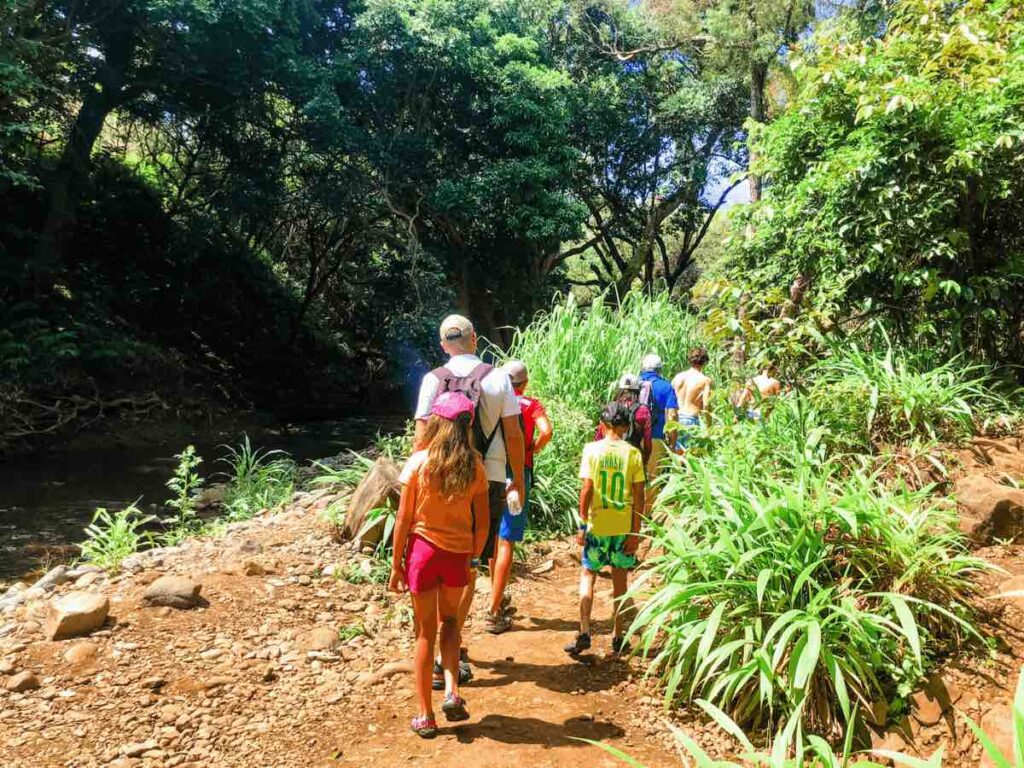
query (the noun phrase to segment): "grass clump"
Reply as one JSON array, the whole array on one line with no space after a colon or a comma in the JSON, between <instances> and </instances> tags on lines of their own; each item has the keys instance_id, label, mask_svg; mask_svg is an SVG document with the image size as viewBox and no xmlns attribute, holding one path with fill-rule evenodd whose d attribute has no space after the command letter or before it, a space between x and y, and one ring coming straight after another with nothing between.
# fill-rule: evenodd
<instances>
[{"instance_id":1,"label":"grass clump","mask_svg":"<svg viewBox=\"0 0 1024 768\"><path fill-rule=\"evenodd\" d=\"M262 509L272 509L290 499L295 487L295 464L285 452L278 450L266 451L253 448L247 434L238 447L223 446L227 452L219 461L227 466L227 491L223 502L228 522L248 520Z\"/></svg>"},{"instance_id":2,"label":"grass clump","mask_svg":"<svg viewBox=\"0 0 1024 768\"><path fill-rule=\"evenodd\" d=\"M827 430L796 395L781 400L769 423L720 427L713 448L692 454L670 474L658 502L665 519L651 531L656 549L662 551L633 589L647 598L632 627L664 686L666 701L704 699L745 726L775 730L778 724L828 733L851 721L858 708L909 695L936 658L977 634L970 624L973 577L987 565L969 554L950 510L933 502L927 492L884 487L875 476L848 468L827 456Z\"/></svg>"},{"instance_id":3,"label":"grass clump","mask_svg":"<svg viewBox=\"0 0 1024 768\"><path fill-rule=\"evenodd\" d=\"M84 561L108 571L116 571L123 560L135 553L144 545L151 543L152 535L143 529L157 519L152 516L143 516L134 504L112 514L102 507L96 510L90 524L85 530L86 540L78 545Z\"/></svg>"}]
</instances>

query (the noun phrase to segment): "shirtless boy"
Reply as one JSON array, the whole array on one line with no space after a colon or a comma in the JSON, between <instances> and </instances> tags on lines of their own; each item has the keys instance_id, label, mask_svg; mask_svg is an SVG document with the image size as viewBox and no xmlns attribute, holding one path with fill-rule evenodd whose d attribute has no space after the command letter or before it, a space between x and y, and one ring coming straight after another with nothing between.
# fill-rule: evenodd
<instances>
[{"instance_id":1,"label":"shirtless boy","mask_svg":"<svg viewBox=\"0 0 1024 768\"><path fill-rule=\"evenodd\" d=\"M777 370L774 364L768 363L760 374L752 378L742 392L738 404L740 408L746 408L747 418L757 421L761 420L763 414L761 405L771 398L778 396L781 392L781 382L776 378Z\"/></svg>"},{"instance_id":2,"label":"shirtless boy","mask_svg":"<svg viewBox=\"0 0 1024 768\"><path fill-rule=\"evenodd\" d=\"M705 348L698 347L690 350L688 358L691 368L676 375L672 382L672 386L676 393L679 407L679 423L683 426L692 427L700 425L701 417L709 413L712 380L702 372L708 361L708 354ZM680 434L680 444L683 449L687 446L689 436L685 430Z\"/></svg>"}]
</instances>

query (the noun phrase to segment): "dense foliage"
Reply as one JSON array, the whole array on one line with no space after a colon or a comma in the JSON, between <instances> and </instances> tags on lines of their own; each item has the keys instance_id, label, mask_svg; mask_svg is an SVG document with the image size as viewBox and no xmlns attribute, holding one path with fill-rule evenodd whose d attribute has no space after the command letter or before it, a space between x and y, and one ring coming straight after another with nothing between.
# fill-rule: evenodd
<instances>
[{"instance_id":1,"label":"dense foliage","mask_svg":"<svg viewBox=\"0 0 1024 768\"><path fill-rule=\"evenodd\" d=\"M966 352L1000 362L1020 359L1024 348L1024 305L1018 300L1024 285L1024 233L1021 201L1024 196L1024 16L1019 2L976 0L953 4L930 0L905 0L896 4L884 35L862 38L843 24L820 28L807 54L793 62L799 90L790 108L760 135L758 167L769 179L764 200L741 217L734 272L739 285L760 289L752 309L781 306L791 283L798 278L804 283L797 292L806 312L817 314L822 327L848 329L871 317L883 318L900 339L922 338L946 351Z\"/></svg>"}]
</instances>

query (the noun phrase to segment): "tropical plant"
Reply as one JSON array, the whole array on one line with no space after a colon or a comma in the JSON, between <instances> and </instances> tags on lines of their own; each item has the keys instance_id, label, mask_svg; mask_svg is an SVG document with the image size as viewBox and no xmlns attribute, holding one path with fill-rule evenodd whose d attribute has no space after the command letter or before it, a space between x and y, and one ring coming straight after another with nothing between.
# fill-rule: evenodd
<instances>
[{"instance_id":1,"label":"tropical plant","mask_svg":"<svg viewBox=\"0 0 1024 768\"><path fill-rule=\"evenodd\" d=\"M664 685L666 703L703 698L746 725L802 728L805 723L820 732L852 719L857 709L879 698L906 697L936 656L978 635L970 625L973 576L988 566L968 554L951 511L931 500L927 492L885 487L876 477L845 467L824 455L823 429L794 397L780 402L768 425L737 424L719 429L714 449L691 453L669 476L658 501L665 522L651 526L654 551L661 551L633 588L646 599L630 630L642 638L641 650Z\"/></svg>"},{"instance_id":2,"label":"tropical plant","mask_svg":"<svg viewBox=\"0 0 1024 768\"><path fill-rule=\"evenodd\" d=\"M86 538L79 546L83 560L109 571L117 570L123 560L138 551L141 545L151 542L152 535L142 529L157 519L153 516L144 516L134 504L112 514L102 507L95 511L91 523L85 528Z\"/></svg>"},{"instance_id":3,"label":"tropical plant","mask_svg":"<svg viewBox=\"0 0 1024 768\"><path fill-rule=\"evenodd\" d=\"M274 509L292 496L294 488L295 464L285 452L278 450L265 451L253 448L246 434L238 447L222 446L227 452L219 461L229 468L226 474L227 490L223 503L230 521L247 520L261 509Z\"/></svg>"}]
</instances>

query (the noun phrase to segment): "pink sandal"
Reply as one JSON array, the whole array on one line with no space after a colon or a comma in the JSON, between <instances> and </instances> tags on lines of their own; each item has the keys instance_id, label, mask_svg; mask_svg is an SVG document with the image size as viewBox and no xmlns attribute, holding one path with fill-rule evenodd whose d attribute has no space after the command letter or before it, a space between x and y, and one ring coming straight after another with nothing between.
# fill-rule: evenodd
<instances>
[{"instance_id":1,"label":"pink sandal","mask_svg":"<svg viewBox=\"0 0 1024 768\"><path fill-rule=\"evenodd\" d=\"M422 717L416 716L411 723L411 729L414 733L422 738L427 739L437 737L438 731L435 718Z\"/></svg>"}]
</instances>

